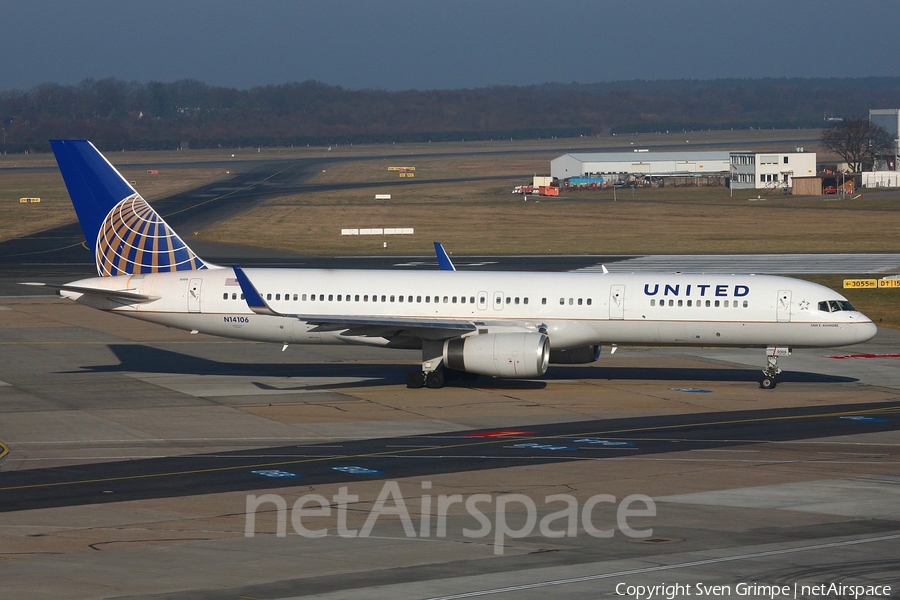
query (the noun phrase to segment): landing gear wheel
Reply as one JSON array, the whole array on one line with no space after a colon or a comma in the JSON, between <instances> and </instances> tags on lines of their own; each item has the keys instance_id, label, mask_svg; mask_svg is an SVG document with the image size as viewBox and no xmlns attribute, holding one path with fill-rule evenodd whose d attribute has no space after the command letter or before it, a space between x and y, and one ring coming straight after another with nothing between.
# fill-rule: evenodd
<instances>
[{"instance_id":1,"label":"landing gear wheel","mask_svg":"<svg viewBox=\"0 0 900 600\"><path fill-rule=\"evenodd\" d=\"M434 389L438 389L444 387L445 383L445 378L442 370L437 370L429 373L425 375L425 385L429 388Z\"/></svg>"},{"instance_id":2,"label":"landing gear wheel","mask_svg":"<svg viewBox=\"0 0 900 600\"><path fill-rule=\"evenodd\" d=\"M406 379L407 387L411 389L418 389L424 387L426 380L426 376L424 372L419 371L409 372Z\"/></svg>"},{"instance_id":3,"label":"landing gear wheel","mask_svg":"<svg viewBox=\"0 0 900 600\"><path fill-rule=\"evenodd\" d=\"M774 389L777 384L775 377L765 376L760 380L760 388L765 389Z\"/></svg>"}]
</instances>

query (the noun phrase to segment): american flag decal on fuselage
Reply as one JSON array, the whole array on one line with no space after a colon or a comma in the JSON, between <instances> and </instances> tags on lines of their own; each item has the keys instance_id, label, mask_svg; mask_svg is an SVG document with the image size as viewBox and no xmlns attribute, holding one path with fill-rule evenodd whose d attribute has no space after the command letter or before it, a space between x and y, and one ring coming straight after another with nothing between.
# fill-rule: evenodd
<instances>
[{"instance_id":1,"label":"american flag decal on fuselage","mask_svg":"<svg viewBox=\"0 0 900 600\"><path fill-rule=\"evenodd\" d=\"M139 194L134 194L117 203L102 222L97 238L95 255L99 276L107 276L207 269L206 265L161 218Z\"/></svg>"}]
</instances>

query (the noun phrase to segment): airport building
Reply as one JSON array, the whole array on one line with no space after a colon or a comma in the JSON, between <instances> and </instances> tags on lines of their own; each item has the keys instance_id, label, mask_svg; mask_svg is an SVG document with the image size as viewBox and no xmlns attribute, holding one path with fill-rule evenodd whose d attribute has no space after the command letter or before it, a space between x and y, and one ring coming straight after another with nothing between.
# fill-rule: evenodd
<instances>
[{"instance_id":1,"label":"airport building","mask_svg":"<svg viewBox=\"0 0 900 600\"><path fill-rule=\"evenodd\" d=\"M796 152L788 153L761 153L742 151L730 152L730 161L731 183L733 189L784 189L793 188L793 178L815 176L817 172L816 167L816 153L804 151L799 147Z\"/></svg>"},{"instance_id":2,"label":"airport building","mask_svg":"<svg viewBox=\"0 0 900 600\"><path fill-rule=\"evenodd\" d=\"M898 170L898 157L900 157L900 109L869 109L869 122L874 125L881 126L893 136L895 145L892 155L881 157L881 160L877 160L875 171L894 171Z\"/></svg>"},{"instance_id":3,"label":"airport building","mask_svg":"<svg viewBox=\"0 0 900 600\"><path fill-rule=\"evenodd\" d=\"M703 180L704 185L721 185L729 181L735 189L780 189L792 187L792 177L816 175L816 154L798 148L796 152L784 153L759 153L747 151L683 152L651 152L643 150L613 153L585 153L567 154L551 160L551 176L561 181L576 177L602 177L606 185L638 178L660 178L668 185L691 185Z\"/></svg>"},{"instance_id":4,"label":"airport building","mask_svg":"<svg viewBox=\"0 0 900 600\"><path fill-rule=\"evenodd\" d=\"M710 176L727 176L730 164L729 152L651 152L644 150L636 150L632 152L566 154L551 160L551 176L563 181L573 177L590 177L601 176L606 183L625 181L634 176L665 177L681 177L692 178Z\"/></svg>"}]
</instances>

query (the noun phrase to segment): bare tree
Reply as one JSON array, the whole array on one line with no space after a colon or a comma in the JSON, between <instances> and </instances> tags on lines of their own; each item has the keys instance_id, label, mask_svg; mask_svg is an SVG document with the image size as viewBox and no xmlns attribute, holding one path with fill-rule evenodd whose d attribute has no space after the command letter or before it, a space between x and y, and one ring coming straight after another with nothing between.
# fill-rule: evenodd
<instances>
[{"instance_id":1,"label":"bare tree","mask_svg":"<svg viewBox=\"0 0 900 600\"><path fill-rule=\"evenodd\" d=\"M872 169L876 157L893 153L896 147L894 137L886 130L880 126L872 124L866 119L846 119L825 130L822 135L821 140L823 146L839 155L847 163L853 172Z\"/></svg>"}]
</instances>

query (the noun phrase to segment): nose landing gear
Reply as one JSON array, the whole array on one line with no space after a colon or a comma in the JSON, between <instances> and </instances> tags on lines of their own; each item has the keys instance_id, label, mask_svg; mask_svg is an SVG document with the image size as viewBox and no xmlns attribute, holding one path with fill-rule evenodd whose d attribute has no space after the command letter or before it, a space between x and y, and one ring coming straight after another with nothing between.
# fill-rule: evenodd
<instances>
[{"instance_id":1,"label":"nose landing gear","mask_svg":"<svg viewBox=\"0 0 900 600\"><path fill-rule=\"evenodd\" d=\"M765 389L772 389L776 387L777 383L777 376L783 371L777 365L777 360L779 356L790 356L791 352L790 348L769 347L766 351L766 365L762 370L763 375L759 382L760 388Z\"/></svg>"}]
</instances>

